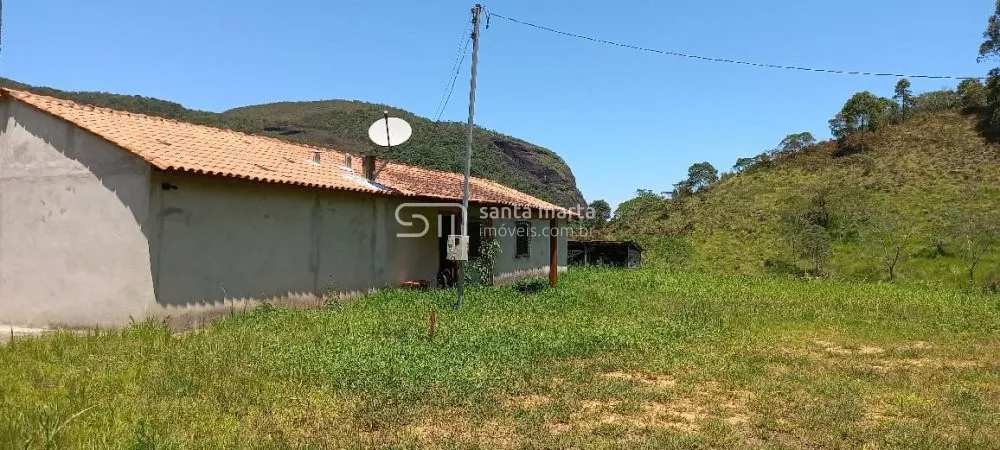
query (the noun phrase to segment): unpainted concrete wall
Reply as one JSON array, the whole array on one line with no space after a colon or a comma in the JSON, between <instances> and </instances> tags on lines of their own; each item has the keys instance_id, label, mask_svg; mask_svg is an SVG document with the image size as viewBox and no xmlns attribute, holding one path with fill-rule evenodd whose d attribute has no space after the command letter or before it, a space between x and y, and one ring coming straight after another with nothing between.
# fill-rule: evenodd
<instances>
[{"instance_id":1,"label":"unpainted concrete wall","mask_svg":"<svg viewBox=\"0 0 1000 450\"><path fill-rule=\"evenodd\" d=\"M397 238L395 233L413 230L395 223L394 212L398 199L275 185L204 176L156 172L153 177L155 188L152 204L157 222L151 227L157 231L152 247L157 298L166 313L181 313L184 308L224 305L226 300L319 294L326 292L349 293L398 284L411 279L433 279L437 270L437 239L432 233L420 238Z\"/></svg>"},{"instance_id":2,"label":"unpainted concrete wall","mask_svg":"<svg viewBox=\"0 0 1000 450\"><path fill-rule=\"evenodd\" d=\"M154 303L146 230L148 212L150 166L138 158L83 130L16 101L3 100L0 112L0 280L0 323L34 326L66 325L73 326L116 325L143 318Z\"/></svg>"}]
</instances>

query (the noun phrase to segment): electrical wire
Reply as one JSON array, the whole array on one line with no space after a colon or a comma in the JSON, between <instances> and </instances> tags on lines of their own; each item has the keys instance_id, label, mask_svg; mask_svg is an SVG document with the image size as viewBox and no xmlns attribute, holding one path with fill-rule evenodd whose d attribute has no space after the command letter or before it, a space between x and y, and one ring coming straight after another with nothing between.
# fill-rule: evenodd
<instances>
[{"instance_id":1,"label":"electrical wire","mask_svg":"<svg viewBox=\"0 0 1000 450\"><path fill-rule=\"evenodd\" d=\"M736 64L754 67L776 69L847 75L876 76L904 78L937 79L951 79L955 80L972 79L984 79L984 77L968 77L945 75L910 75L898 73L882 72L857 71L775 64L762 63L732 59L704 56L674 51L657 49L630 44L617 42L585 35L560 30L489 11L488 16L494 16L521 25L566 36L602 44L663 55L687 58L720 63Z\"/></svg>"},{"instance_id":2,"label":"electrical wire","mask_svg":"<svg viewBox=\"0 0 1000 450\"><path fill-rule=\"evenodd\" d=\"M464 60L468 52L468 47L471 40L471 27L464 34L464 40L460 47L459 54L456 56L451 75L440 100L435 115L435 122L439 121L447 106L453 93L456 81L464 62Z\"/></svg>"}]
</instances>

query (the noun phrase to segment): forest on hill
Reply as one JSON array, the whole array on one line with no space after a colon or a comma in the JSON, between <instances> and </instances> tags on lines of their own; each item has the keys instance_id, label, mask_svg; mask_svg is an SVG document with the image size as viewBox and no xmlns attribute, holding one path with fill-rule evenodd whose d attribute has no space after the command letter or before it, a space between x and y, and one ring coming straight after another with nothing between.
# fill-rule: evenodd
<instances>
[{"instance_id":1,"label":"forest on hill","mask_svg":"<svg viewBox=\"0 0 1000 450\"><path fill-rule=\"evenodd\" d=\"M395 107L358 101L330 100L303 102L282 102L236 108L220 113L189 109L177 103L149 97L98 92L74 92L45 87L29 85L0 77L0 86L32 92L85 104L121 110L261 135L359 154L375 154L398 162L455 172L463 172L466 140L466 125L458 122L436 122ZM495 131L478 127L474 136L472 175L496 181L564 207L584 205L585 201L576 184L575 177L565 161L553 151ZM388 155L368 140L367 131L371 123L382 117L384 109L410 122L414 132L412 138Z\"/></svg>"},{"instance_id":2,"label":"forest on hill","mask_svg":"<svg viewBox=\"0 0 1000 450\"><path fill-rule=\"evenodd\" d=\"M728 273L758 274L773 273L793 276L867 280L899 280L972 287L1000 293L1000 144L1000 69L993 69L985 79L964 79L955 88L914 94L907 79L900 79L891 93L859 92L847 99L841 111L828 121L833 139L818 142L809 131L789 134L773 149L738 159L731 168L721 173L707 161L691 165L687 176L666 193L641 188L633 199L621 203L608 223L597 219L598 236L637 240L647 248L646 262L651 265ZM995 60L1000 54L1000 5L990 21L980 53L982 60Z\"/></svg>"}]
</instances>

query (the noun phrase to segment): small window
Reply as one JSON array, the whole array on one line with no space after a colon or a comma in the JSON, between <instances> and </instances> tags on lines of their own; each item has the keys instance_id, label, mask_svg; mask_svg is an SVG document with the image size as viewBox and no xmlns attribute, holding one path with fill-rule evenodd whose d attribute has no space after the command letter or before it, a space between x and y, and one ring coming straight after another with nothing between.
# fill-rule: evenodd
<instances>
[{"instance_id":1,"label":"small window","mask_svg":"<svg viewBox=\"0 0 1000 450\"><path fill-rule=\"evenodd\" d=\"M518 221L516 224L516 258L526 258L530 256L530 252L531 224L527 221Z\"/></svg>"}]
</instances>

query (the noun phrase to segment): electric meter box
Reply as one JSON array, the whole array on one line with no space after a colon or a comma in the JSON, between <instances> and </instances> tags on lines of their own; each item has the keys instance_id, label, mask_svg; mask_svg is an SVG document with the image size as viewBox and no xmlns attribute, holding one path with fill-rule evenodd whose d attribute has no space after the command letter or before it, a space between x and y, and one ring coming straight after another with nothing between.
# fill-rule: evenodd
<instances>
[{"instance_id":1,"label":"electric meter box","mask_svg":"<svg viewBox=\"0 0 1000 450\"><path fill-rule=\"evenodd\" d=\"M469 237L464 235L449 235L447 241L447 259L454 261L464 261L468 260Z\"/></svg>"}]
</instances>

